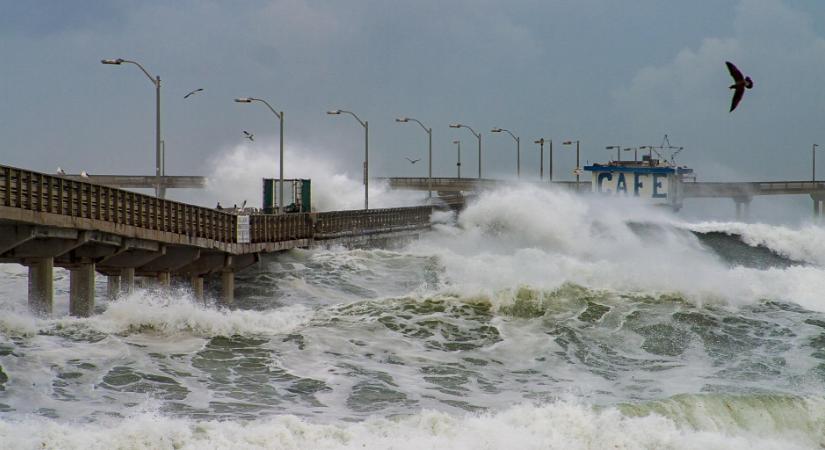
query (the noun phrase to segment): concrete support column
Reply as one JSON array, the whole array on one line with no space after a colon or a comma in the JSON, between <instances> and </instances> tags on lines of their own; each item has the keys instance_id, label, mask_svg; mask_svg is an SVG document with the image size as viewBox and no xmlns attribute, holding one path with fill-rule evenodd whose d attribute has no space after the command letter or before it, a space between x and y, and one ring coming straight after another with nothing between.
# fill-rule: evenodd
<instances>
[{"instance_id":1,"label":"concrete support column","mask_svg":"<svg viewBox=\"0 0 825 450\"><path fill-rule=\"evenodd\" d=\"M191 276L191 284L194 298L200 301L204 301L204 277L196 275Z\"/></svg>"},{"instance_id":2,"label":"concrete support column","mask_svg":"<svg viewBox=\"0 0 825 450\"><path fill-rule=\"evenodd\" d=\"M234 272L230 270L221 271L222 291L221 303L225 305L231 305L234 301L234 287L235 283L234 276Z\"/></svg>"},{"instance_id":3,"label":"concrete support column","mask_svg":"<svg viewBox=\"0 0 825 450\"><path fill-rule=\"evenodd\" d=\"M111 275L107 277L107 298L110 300L115 300L119 295L121 291L121 277L117 275Z\"/></svg>"},{"instance_id":4,"label":"concrete support column","mask_svg":"<svg viewBox=\"0 0 825 450\"><path fill-rule=\"evenodd\" d=\"M126 295L130 294L134 291L135 281L135 268L122 268L121 271L121 288Z\"/></svg>"},{"instance_id":5,"label":"concrete support column","mask_svg":"<svg viewBox=\"0 0 825 450\"><path fill-rule=\"evenodd\" d=\"M813 203L813 214L815 220L820 220L824 212L823 209L825 198L819 196L811 195Z\"/></svg>"},{"instance_id":6,"label":"concrete support column","mask_svg":"<svg viewBox=\"0 0 825 450\"><path fill-rule=\"evenodd\" d=\"M53 268L54 260L50 257L34 259L28 266L28 304L31 311L36 314L41 315L51 315L53 308Z\"/></svg>"},{"instance_id":7,"label":"concrete support column","mask_svg":"<svg viewBox=\"0 0 825 450\"><path fill-rule=\"evenodd\" d=\"M157 276L157 280L159 285L162 289L168 289L171 285L171 279L170 272L158 272Z\"/></svg>"},{"instance_id":8,"label":"concrete support column","mask_svg":"<svg viewBox=\"0 0 825 450\"><path fill-rule=\"evenodd\" d=\"M95 266L93 263L85 263L74 269L70 269L70 300L69 311L72 316L84 317L88 317L92 315L94 308L94 294Z\"/></svg>"},{"instance_id":9,"label":"concrete support column","mask_svg":"<svg viewBox=\"0 0 825 450\"><path fill-rule=\"evenodd\" d=\"M749 207L751 202L751 198L748 197L744 198L734 198L736 209L736 219L741 221L746 220L750 217L749 211Z\"/></svg>"}]
</instances>

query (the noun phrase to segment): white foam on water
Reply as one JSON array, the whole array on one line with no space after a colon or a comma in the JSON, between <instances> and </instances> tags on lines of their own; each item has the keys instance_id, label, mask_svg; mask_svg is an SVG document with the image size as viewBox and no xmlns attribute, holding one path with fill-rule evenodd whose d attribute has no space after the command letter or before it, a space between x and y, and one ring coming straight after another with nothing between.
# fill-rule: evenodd
<instances>
[{"instance_id":1,"label":"white foam on water","mask_svg":"<svg viewBox=\"0 0 825 450\"><path fill-rule=\"evenodd\" d=\"M679 221L667 211L627 199L609 199L578 195L562 190L523 185L484 193L459 216L457 226L438 225L424 238L409 247L413 254L437 256L451 284L448 290L468 296L484 296L492 299L494 303L512 301L512 293L520 286L554 290L568 281L591 288L651 294L678 293L697 303L713 302L734 305L750 304L767 299L795 302L813 310L825 311L825 300L820 294L825 288L825 269L814 266L799 266L761 270L742 267L731 267L703 246L693 234L674 227ZM812 259L820 258L815 250L805 252L804 237L797 237L779 227L745 226L754 242L769 242L780 253ZM809 246L815 249L825 237L821 230L811 227L808 232L814 242ZM638 232L631 229L630 223L652 224L654 229ZM770 239L772 230L776 230L776 238Z\"/></svg>"},{"instance_id":2,"label":"white foam on water","mask_svg":"<svg viewBox=\"0 0 825 450\"><path fill-rule=\"evenodd\" d=\"M84 322L93 329L108 334L130 333L149 329L156 333L170 335L189 333L202 337L242 335L270 335L288 333L306 324L312 316L312 311L305 306L297 305L262 311L218 309L200 304L185 291L177 291L167 295L147 290L140 290L111 303L102 314L85 319L65 318L57 320L63 324L78 322Z\"/></svg>"},{"instance_id":3,"label":"white foam on water","mask_svg":"<svg viewBox=\"0 0 825 450\"><path fill-rule=\"evenodd\" d=\"M751 246L762 246L792 260L825 266L825 228L812 224L807 224L796 228L758 223L752 224L737 222L703 222L695 224L683 224L684 227L693 231L705 233L710 232L716 232L739 236L743 242Z\"/></svg>"},{"instance_id":4,"label":"white foam on water","mask_svg":"<svg viewBox=\"0 0 825 450\"><path fill-rule=\"evenodd\" d=\"M0 419L0 448L17 449L61 448L66 449L105 449L118 448L141 449L377 449L418 450L424 448L453 449L640 449L809 449L824 445L821 402L799 406L803 411L794 416L803 422L795 423L769 414L731 417L723 412L721 417L708 418L696 427L652 412L642 416L622 414L616 407L599 410L571 402L559 402L540 406L522 404L497 413L459 416L427 411L396 419L374 418L358 423L316 424L288 415L247 422L198 421L144 414L124 419L105 419L98 423L69 423L30 417L12 421Z\"/></svg>"}]
</instances>

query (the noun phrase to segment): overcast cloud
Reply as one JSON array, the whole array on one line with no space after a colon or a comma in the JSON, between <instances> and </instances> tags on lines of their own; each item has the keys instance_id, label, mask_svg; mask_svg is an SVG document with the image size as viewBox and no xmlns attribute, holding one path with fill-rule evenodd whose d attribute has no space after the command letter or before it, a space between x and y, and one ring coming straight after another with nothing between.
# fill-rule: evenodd
<instances>
[{"instance_id":1,"label":"overcast cloud","mask_svg":"<svg viewBox=\"0 0 825 450\"><path fill-rule=\"evenodd\" d=\"M538 152L532 141L540 136L555 139L557 177L570 178L574 153L558 144L563 139L581 139L583 160L606 160L605 145L658 145L666 132L674 145L687 147L678 160L695 168L701 180L807 179L810 175L810 147L815 141L825 145L825 90L820 86L825 77L824 3L814 0L703 0L691 2L649 0L511 1L476 0L399 2L374 0L354 1L249 0L234 2L204 1L0 1L0 123L2 163L51 172L59 165L72 172L150 174L154 166L154 101L152 84L134 67L102 66L99 59L121 57L139 61L163 80L163 134L167 144L167 173L204 175L242 143L241 130L253 130L261 153L277 149L277 121L262 105L235 105L234 96L263 97L286 112L286 143L291 152L305 152L357 180L362 157L363 133L353 118L325 116L327 108L347 108L370 122L371 171L373 176L424 175L424 164L410 165L403 157L426 157L426 135L416 124L395 124L397 115L414 116L434 129L435 175L452 176L455 169L454 139L462 139L464 174L476 173L475 139L465 130L448 129L449 122L463 122L483 132L485 176L512 177L515 173L514 142L506 135L488 133L491 127L506 127L522 137L522 174L538 176ZM727 113L730 100L725 60L733 61L756 82L734 114ZM185 101L182 95L201 86L205 91ZM286 161L287 176L306 176L291 168Z\"/></svg>"}]
</instances>

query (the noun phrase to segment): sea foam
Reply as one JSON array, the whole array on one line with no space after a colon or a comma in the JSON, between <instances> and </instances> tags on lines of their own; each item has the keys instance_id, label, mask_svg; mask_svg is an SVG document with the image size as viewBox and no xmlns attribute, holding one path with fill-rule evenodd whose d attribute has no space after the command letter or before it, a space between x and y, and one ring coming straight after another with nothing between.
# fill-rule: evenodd
<instances>
[{"instance_id":1,"label":"sea foam","mask_svg":"<svg viewBox=\"0 0 825 450\"><path fill-rule=\"evenodd\" d=\"M522 404L500 412L475 415L455 416L439 412L425 411L396 419L374 418L355 423L317 424L289 415L247 422L199 421L145 414L125 419L114 419L93 423L67 423L31 417L13 421L0 420L0 448L17 449L61 448L70 449L103 449L118 448L141 449L245 449L260 448L283 449L379 449L418 450L422 448L457 449L597 449L614 448L637 449L801 449L825 445L822 432L823 406L821 401L794 400L777 410L748 415L735 410L709 409L706 413L713 416L693 424L683 421L675 414L671 417L654 412L625 414L616 408L597 409L572 402L560 402L543 405ZM789 407L794 410L793 420L781 419ZM694 397L692 407L700 406L703 399ZM740 406L734 399L728 406Z\"/></svg>"}]
</instances>

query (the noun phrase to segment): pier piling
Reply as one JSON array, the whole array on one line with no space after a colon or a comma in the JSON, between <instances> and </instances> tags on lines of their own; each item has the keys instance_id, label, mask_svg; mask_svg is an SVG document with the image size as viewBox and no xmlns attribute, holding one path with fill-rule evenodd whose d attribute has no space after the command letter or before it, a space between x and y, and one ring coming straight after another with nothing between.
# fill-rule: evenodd
<instances>
[{"instance_id":1,"label":"pier piling","mask_svg":"<svg viewBox=\"0 0 825 450\"><path fill-rule=\"evenodd\" d=\"M224 305L231 305L234 301L234 284L235 286L234 272L230 270L225 270L221 272L222 292L221 303Z\"/></svg>"},{"instance_id":2,"label":"pier piling","mask_svg":"<svg viewBox=\"0 0 825 450\"><path fill-rule=\"evenodd\" d=\"M193 294L195 299L199 301L204 301L204 279L202 276L194 275L191 278L191 283Z\"/></svg>"},{"instance_id":3,"label":"pier piling","mask_svg":"<svg viewBox=\"0 0 825 450\"><path fill-rule=\"evenodd\" d=\"M118 275L108 275L107 278L107 298L111 301L117 298L121 291L121 277Z\"/></svg>"},{"instance_id":4,"label":"pier piling","mask_svg":"<svg viewBox=\"0 0 825 450\"><path fill-rule=\"evenodd\" d=\"M35 258L30 261L28 265L28 302L30 310L36 314L49 316L52 312L53 308L53 274L54 258L50 257Z\"/></svg>"},{"instance_id":5,"label":"pier piling","mask_svg":"<svg viewBox=\"0 0 825 450\"><path fill-rule=\"evenodd\" d=\"M88 317L92 315L94 308L94 290L95 268L94 263L83 263L70 270L70 302L69 307L70 315L80 317Z\"/></svg>"},{"instance_id":6,"label":"pier piling","mask_svg":"<svg viewBox=\"0 0 825 450\"><path fill-rule=\"evenodd\" d=\"M134 282L135 274L135 268L130 267L121 269L121 288L124 294L129 295L134 291L135 280Z\"/></svg>"}]
</instances>

